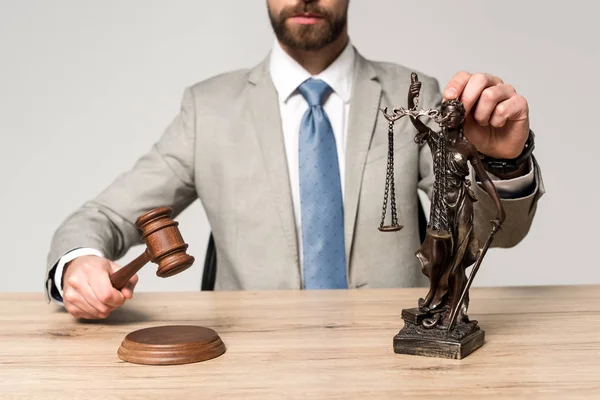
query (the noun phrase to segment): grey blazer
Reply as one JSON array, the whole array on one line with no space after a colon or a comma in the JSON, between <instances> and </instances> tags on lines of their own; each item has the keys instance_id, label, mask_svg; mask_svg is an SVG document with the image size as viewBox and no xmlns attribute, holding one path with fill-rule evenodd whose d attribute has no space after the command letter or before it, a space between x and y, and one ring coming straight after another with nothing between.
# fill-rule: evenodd
<instances>
[{"instance_id":1,"label":"grey blazer","mask_svg":"<svg viewBox=\"0 0 600 400\"><path fill-rule=\"evenodd\" d=\"M119 177L96 198L86 203L64 221L54 235L48 257L46 276L52 279L50 271L62 255L75 248L88 247L99 249L110 259L119 259L130 246L141 243L134 222L139 215L153 208L164 205L172 207L176 215L198 198L204 207L215 239L218 263L216 289L302 289L302 282L292 201L277 97L266 60L253 69L230 72L201 82L185 90L179 114L151 150L140 158L132 169ZM345 188L345 237L349 287L407 287L426 284L414 253L419 247L417 187L423 189L430 195L433 183L431 154L428 147L416 145L413 139L416 132L406 117L396 124L395 148L398 219L405 228L395 233L381 233L377 228L380 220L386 165L387 139L387 122L378 111L380 107L406 105L411 70L395 64L368 61L357 53L347 141ZM536 190L526 197L503 201L508 217L494 242L494 246L507 247L517 244L527 233L535 213L537 201L543 192L541 176L536 165ZM475 203L477 234L484 239L496 214L492 201L477 185L472 185L479 201ZM442 99L436 79L418 74L423 84L420 100L422 108L438 107Z\"/></svg>"}]
</instances>

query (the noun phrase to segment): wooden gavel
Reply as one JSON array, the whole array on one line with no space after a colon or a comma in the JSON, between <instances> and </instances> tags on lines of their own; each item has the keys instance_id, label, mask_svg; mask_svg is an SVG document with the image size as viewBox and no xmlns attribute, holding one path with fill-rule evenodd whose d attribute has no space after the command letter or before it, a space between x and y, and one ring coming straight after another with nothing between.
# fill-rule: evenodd
<instances>
[{"instance_id":1,"label":"wooden gavel","mask_svg":"<svg viewBox=\"0 0 600 400\"><path fill-rule=\"evenodd\" d=\"M142 239L148 247L142 254L118 271L110 275L110 281L115 289L120 289L145 265L150 261L158 264L157 277L168 277L180 273L193 265L195 258L186 253L188 246L184 241L178 228L178 222L171 219L173 209L166 207L160 207L141 215L136 222L136 226L142 233Z\"/></svg>"}]
</instances>

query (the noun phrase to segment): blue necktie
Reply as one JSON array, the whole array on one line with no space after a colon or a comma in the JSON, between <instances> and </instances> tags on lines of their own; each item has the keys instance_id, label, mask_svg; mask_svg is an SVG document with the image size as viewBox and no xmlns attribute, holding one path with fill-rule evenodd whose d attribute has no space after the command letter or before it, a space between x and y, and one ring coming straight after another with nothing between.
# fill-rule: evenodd
<instances>
[{"instance_id":1,"label":"blue necktie","mask_svg":"<svg viewBox=\"0 0 600 400\"><path fill-rule=\"evenodd\" d=\"M304 282L305 289L340 289L348 287L346 273L346 262L344 242L344 215L339 166L335 139L330 122L322 106L332 89L322 80L308 79L297 88L310 106L301 120L299 139L299 172Z\"/></svg>"}]
</instances>

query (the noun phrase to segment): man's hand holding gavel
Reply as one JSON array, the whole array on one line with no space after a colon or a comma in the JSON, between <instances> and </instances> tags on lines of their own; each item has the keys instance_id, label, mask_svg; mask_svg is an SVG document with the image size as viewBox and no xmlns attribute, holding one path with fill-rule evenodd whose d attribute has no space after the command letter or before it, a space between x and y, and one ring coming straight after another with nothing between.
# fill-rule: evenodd
<instances>
[{"instance_id":1,"label":"man's hand holding gavel","mask_svg":"<svg viewBox=\"0 0 600 400\"><path fill-rule=\"evenodd\" d=\"M63 302L67 311L76 318L91 319L104 319L112 312L133 297L133 292L138 280L137 274L132 277L122 289L115 289L110 279L110 275L120 269L121 267L107 259L92 255L79 257L67 264L63 277Z\"/></svg>"},{"instance_id":2,"label":"man's hand holding gavel","mask_svg":"<svg viewBox=\"0 0 600 400\"><path fill-rule=\"evenodd\" d=\"M132 298L134 289L138 281L137 272L150 261L158 265L157 276L162 277L168 277L179 273L190 267L194 262L194 258L186 253L188 246L184 241L178 228L178 223L171 219L172 211L169 207L160 207L149 211L139 217L136 222L136 227L142 232L142 239L146 244L147 248L141 255L122 268L110 260L96 256L83 256L75 259L66 265L63 274L63 303L68 312L75 317L87 319L97 319L106 318L113 311L124 304L126 300Z\"/></svg>"}]
</instances>

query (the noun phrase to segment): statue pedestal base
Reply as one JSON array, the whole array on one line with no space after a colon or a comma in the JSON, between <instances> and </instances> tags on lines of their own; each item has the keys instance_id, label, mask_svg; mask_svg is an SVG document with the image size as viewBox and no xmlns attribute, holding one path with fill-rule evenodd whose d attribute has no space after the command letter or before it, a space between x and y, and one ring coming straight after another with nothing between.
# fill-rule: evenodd
<instances>
[{"instance_id":1,"label":"statue pedestal base","mask_svg":"<svg viewBox=\"0 0 600 400\"><path fill-rule=\"evenodd\" d=\"M484 342L485 332L477 326L477 321L471 321L467 323L460 323L450 332L444 329L440 329L436 328L428 329L421 325L421 320L432 315L421 312L417 307L413 309L406 309L402 311L402 317L405 322L404 328L393 338L394 353L454 359L463 359L483 345Z\"/></svg>"}]
</instances>

